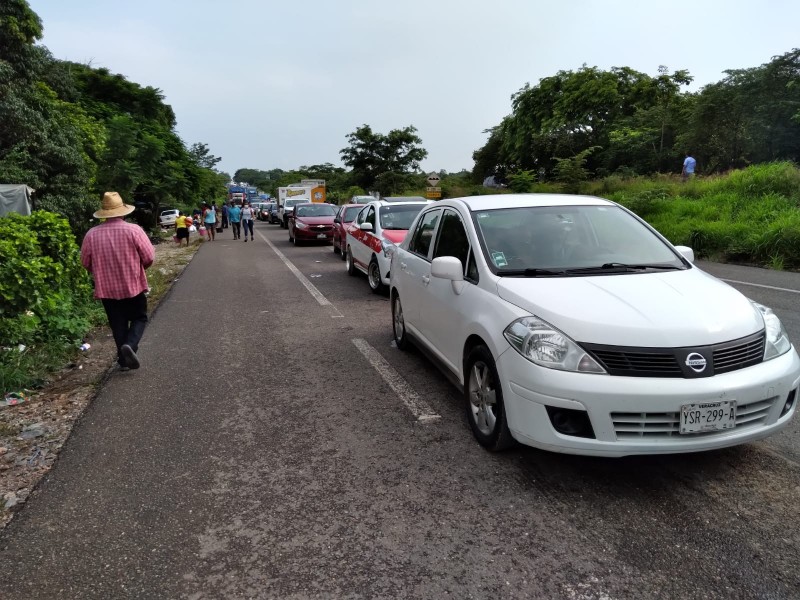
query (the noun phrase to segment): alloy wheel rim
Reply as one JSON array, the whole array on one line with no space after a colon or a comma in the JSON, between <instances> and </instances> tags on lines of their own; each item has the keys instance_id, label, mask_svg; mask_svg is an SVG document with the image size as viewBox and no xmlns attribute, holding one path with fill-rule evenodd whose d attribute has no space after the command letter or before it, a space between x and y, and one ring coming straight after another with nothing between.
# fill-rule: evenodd
<instances>
[{"instance_id":1,"label":"alloy wheel rim","mask_svg":"<svg viewBox=\"0 0 800 600\"><path fill-rule=\"evenodd\" d=\"M375 263L371 263L369 270L370 276L370 282L373 288L376 289L380 286L381 282L380 275L380 271L378 265Z\"/></svg>"},{"instance_id":2,"label":"alloy wheel rim","mask_svg":"<svg viewBox=\"0 0 800 600\"><path fill-rule=\"evenodd\" d=\"M470 372L469 379L469 395L471 414L474 423L480 432L485 435L490 435L494 430L497 421L496 408L497 397L493 385L491 372L487 364L482 361L476 361Z\"/></svg>"},{"instance_id":3,"label":"alloy wheel rim","mask_svg":"<svg viewBox=\"0 0 800 600\"><path fill-rule=\"evenodd\" d=\"M346 253L346 266L348 270L350 270L352 265L352 256L350 250L348 249Z\"/></svg>"}]
</instances>

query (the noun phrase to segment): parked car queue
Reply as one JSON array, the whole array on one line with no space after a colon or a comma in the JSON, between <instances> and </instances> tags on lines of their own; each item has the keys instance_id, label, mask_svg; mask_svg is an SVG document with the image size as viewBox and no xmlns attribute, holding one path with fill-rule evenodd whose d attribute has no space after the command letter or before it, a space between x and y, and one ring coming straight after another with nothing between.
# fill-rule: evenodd
<instances>
[{"instance_id":1,"label":"parked car queue","mask_svg":"<svg viewBox=\"0 0 800 600\"><path fill-rule=\"evenodd\" d=\"M680 453L710 450L759 440L786 427L795 414L800 383L800 359L776 313L696 267L692 248L675 246L628 209L604 199L582 196L538 194L512 194L452 199L438 202L373 200L361 205L297 204L288 218L289 241L332 243L334 253L344 257L348 274L365 273L372 292L389 294L394 342L401 351L417 345L462 392L466 417L475 439L493 452L520 443L550 451L597 456Z\"/></svg>"}]
</instances>

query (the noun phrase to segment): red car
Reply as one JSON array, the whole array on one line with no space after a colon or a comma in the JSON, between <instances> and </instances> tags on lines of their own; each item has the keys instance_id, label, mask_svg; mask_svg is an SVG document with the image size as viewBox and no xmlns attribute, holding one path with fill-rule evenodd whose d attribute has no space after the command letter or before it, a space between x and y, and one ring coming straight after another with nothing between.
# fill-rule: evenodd
<instances>
[{"instance_id":1,"label":"red car","mask_svg":"<svg viewBox=\"0 0 800 600\"><path fill-rule=\"evenodd\" d=\"M304 241L319 241L330 242L333 236L334 220L336 209L333 205L322 203L298 203L289 217L288 225L289 235L289 241L296 245Z\"/></svg>"},{"instance_id":2,"label":"red car","mask_svg":"<svg viewBox=\"0 0 800 600\"><path fill-rule=\"evenodd\" d=\"M333 247L333 252L341 255L342 260L345 260L346 237L346 226L354 220L365 204L347 204L340 206L334 219L334 227L332 243Z\"/></svg>"}]
</instances>

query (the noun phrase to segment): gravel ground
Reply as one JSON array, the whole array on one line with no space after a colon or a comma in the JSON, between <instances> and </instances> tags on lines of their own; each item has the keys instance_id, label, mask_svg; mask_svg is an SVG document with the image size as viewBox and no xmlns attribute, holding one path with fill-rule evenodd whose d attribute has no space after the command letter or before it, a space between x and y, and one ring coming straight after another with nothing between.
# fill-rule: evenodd
<instances>
[{"instance_id":1,"label":"gravel ground","mask_svg":"<svg viewBox=\"0 0 800 600\"><path fill-rule=\"evenodd\" d=\"M53 466L63 445L75 424L91 401L114 365L115 345L108 327L101 327L89 333L84 340L92 346L61 371L53 374L50 383L43 388L29 393L29 401L15 406L0 406L0 530L8 524L41 479ZM169 242L156 245L156 259L148 274L150 281L158 297L151 297L150 308L151 312L183 270L200 246L196 243L182 249Z\"/></svg>"}]
</instances>

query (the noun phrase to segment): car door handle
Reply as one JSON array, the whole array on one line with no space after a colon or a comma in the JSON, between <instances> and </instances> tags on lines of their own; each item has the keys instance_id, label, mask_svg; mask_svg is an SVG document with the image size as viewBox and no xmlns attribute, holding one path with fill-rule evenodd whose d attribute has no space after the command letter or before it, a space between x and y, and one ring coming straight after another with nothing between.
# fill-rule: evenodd
<instances>
[{"instance_id":1,"label":"car door handle","mask_svg":"<svg viewBox=\"0 0 800 600\"><path fill-rule=\"evenodd\" d=\"M422 278L423 284L427 286L430 282L430 277L423 275Z\"/></svg>"},{"instance_id":2,"label":"car door handle","mask_svg":"<svg viewBox=\"0 0 800 600\"><path fill-rule=\"evenodd\" d=\"M407 264L401 262L400 265L401 270L406 270L407 268Z\"/></svg>"}]
</instances>

